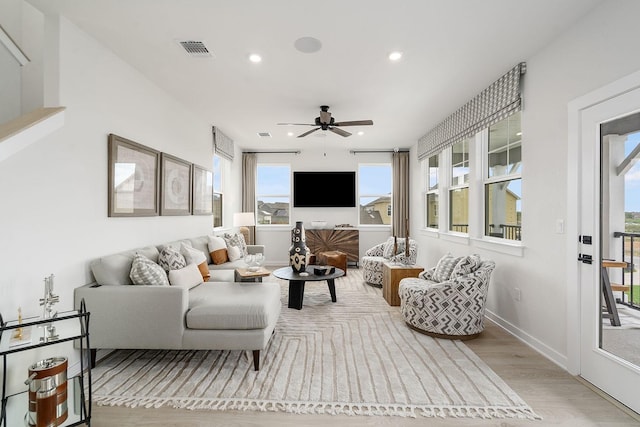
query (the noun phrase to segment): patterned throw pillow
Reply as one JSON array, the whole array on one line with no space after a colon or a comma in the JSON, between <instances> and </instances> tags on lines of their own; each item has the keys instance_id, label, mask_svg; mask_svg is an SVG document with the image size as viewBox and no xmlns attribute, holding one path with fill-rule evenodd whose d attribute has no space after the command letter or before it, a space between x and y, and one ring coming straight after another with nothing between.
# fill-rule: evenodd
<instances>
[{"instance_id":1,"label":"patterned throw pillow","mask_svg":"<svg viewBox=\"0 0 640 427\"><path fill-rule=\"evenodd\" d=\"M181 243L181 253L185 258L187 265L192 264L196 264L201 274L202 278L205 282L209 280L210 276L210 272L208 267L207 260L205 253L188 245L184 243Z\"/></svg>"},{"instance_id":2,"label":"patterned throw pillow","mask_svg":"<svg viewBox=\"0 0 640 427\"><path fill-rule=\"evenodd\" d=\"M243 235L239 233L233 234L225 233L223 236L226 242L228 248L232 246L237 247L240 251L240 258L244 258L248 254L247 250L247 246Z\"/></svg>"},{"instance_id":3,"label":"patterned throw pillow","mask_svg":"<svg viewBox=\"0 0 640 427\"><path fill-rule=\"evenodd\" d=\"M180 269L185 267L187 263L183 255L178 251L174 249L170 246L164 246L160 252L158 259L158 264L167 272L171 270Z\"/></svg>"},{"instance_id":4,"label":"patterned throw pillow","mask_svg":"<svg viewBox=\"0 0 640 427\"><path fill-rule=\"evenodd\" d=\"M455 278L467 275L475 271L479 268L481 262L480 255L474 254L468 256L462 257L456 265L451 273L451 278Z\"/></svg>"},{"instance_id":5,"label":"patterned throw pillow","mask_svg":"<svg viewBox=\"0 0 640 427\"><path fill-rule=\"evenodd\" d=\"M436 266L435 272L433 274L433 280L439 282L443 282L449 280L454 269L462 257L455 257L448 253L441 258L438 262Z\"/></svg>"},{"instance_id":6,"label":"patterned throw pillow","mask_svg":"<svg viewBox=\"0 0 640 427\"><path fill-rule=\"evenodd\" d=\"M213 264L222 264L229 261L227 244L224 238L217 236L208 236L208 247Z\"/></svg>"},{"instance_id":7,"label":"patterned throw pillow","mask_svg":"<svg viewBox=\"0 0 640 427\"><path fill-rule=\"evenodd\" d=\"M389 259L396 254L393 253L394 245L394 238L393 236L388 238L386 242L384 243L383 252L383 256L385 259Z\"/></svg>"},{"instance_id":8,"label":"patterned throw pillow","mask_svg":"<svg viewBox=\"0 0 640 427\"><path fill-rule=\"evenodd\" d=\"M130 277L134 285L159 285L168 286L169 283L167 275L163 268L148 258L143 255L136 253L134 256L130 273Z\"/></svg>"}]
</instances>

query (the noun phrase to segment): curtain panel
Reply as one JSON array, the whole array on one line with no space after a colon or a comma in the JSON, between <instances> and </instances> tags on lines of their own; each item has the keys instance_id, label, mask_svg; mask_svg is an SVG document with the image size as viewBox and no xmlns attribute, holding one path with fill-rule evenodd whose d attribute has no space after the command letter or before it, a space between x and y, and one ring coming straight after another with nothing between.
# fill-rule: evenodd
<instances>
[{"instance_id":1,"label":"curtain panel","mask_svg":"<svg viewBox=\"0 0 640 427\"><path fill-rule=\"evenodd\" d=\"M224 158L229 160L233 160L234 156L234 144L233 140L223 133L216 127L212 127L213 136L214 148L215 153Z\"/></svg>"},{"instance_id":2,"label":"curtain panel","mask_svg":"<svg viewBox=\"0 0 640 427\"><path fill-rule=\"evenodd\" d=\"M522 81L521 77L526 71L526 62L521 62L487 88L432 129L418 141L418 159L422 160L443 150L463 139L473 135L483 129L488 127L521 110L522 106L521 85Z\"/></svg>"},{"instance_id":3,"label":"curtain panel","mask_svg":"<svg viewBox=\"0 0 640 427\"><path fill-rule=\"evenodd\" d=\"M254 212L256 204L255 200L256 196L256 189L257 157L255 153L243 153L242 156L242 212Z\"/></svg>"},{"instance_id":4,"label":"curtain panel","mask_svg":"<svg viewBox=\"0 0 640 427\"><path fill-rule=\"evenodd\" d=\"M409 152L394 152L392 158L392 173L393 177L392 200L392 236L406 237L409 233L408 227L409 217L409 183L410 179L409 170Z\"/></svg>"}]
</instances>

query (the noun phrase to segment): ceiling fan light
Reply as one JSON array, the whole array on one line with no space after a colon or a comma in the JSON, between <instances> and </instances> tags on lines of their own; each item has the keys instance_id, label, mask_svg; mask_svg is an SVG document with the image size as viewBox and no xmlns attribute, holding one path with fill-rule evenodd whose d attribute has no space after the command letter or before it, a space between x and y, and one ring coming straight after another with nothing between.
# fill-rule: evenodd
<instances>
[{"instance_id":1,"label":"ceiling fan light","mask_svg":"<svg viewBox=\"0 0 640 427\"><path fill-rule=\"evenodd\" d=\"M395 51L393 52L391 52L388 57L390 61L397 61L401 59L403 54L401 53L403 52Z\"/></svg>"}]
</instances>

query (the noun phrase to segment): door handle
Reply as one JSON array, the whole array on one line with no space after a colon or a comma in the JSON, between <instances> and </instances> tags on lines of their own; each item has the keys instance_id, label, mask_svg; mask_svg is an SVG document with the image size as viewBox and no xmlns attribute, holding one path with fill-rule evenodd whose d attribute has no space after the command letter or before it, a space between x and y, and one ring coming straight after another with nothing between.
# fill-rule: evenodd
<instances>
[{"instance_id":1,"label":"door handle","mask_svg":"<svg viewBox=\"0 0 640 427\"><path fill-rule=\"evenodd\" d=\"M578 257L578 261L579 261L585 264L592 264L593 260L592 255L583 254L579 254Z\"/></svg>"}]
</instances>

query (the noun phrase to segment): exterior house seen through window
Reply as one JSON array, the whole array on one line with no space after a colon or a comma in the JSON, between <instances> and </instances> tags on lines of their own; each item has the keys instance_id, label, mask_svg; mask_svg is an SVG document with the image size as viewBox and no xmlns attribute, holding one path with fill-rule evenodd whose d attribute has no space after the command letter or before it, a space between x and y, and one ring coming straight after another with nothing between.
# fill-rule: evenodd
<instances>
[{"instance_id":1,"label":"exterior house seen through window","mask_svg":"<svg viewBox=\"0 0 640 427\"><path fill-rule=\"evenodd\" d=\"M469 163L469 157L471 138L467 138L455 144L451 148L451 169L449 195L449 230L462 233L468 233L469 215L469 176L470 172Z\"/></svg>"},{"instance_id":2,"label":"exterior house seen through window","mask_svg":"<svg viewBox=\"0 0 640 427\"><path fill-rule=\"evenodd\" d=\"M521 186L522 153L521 146L522 135L520 121L522 113L518 112L490 127L489 131L487 151L487 172L484 183L485 189L485 235L512 240L521 240L522 191Z\"/></svg>"},{"instance_id":3,"label":"exterior house seen through window","mask_svg":"<svg viewBox=\"0 0 640 427\"><path fill-rule=\"evenodd\" d=\"M392 170L391 163L383 163L381 164L360 164L358 172L359 204L359 221L361 225L391 225L392 201L391 193L392 191Z\"/></svg>"},{"instance_id":4,"label":"exterior house seen through window","mask_svg":"<svg viewBox=\"0 0 640 427\"><path fill-rule=\"evenodd\" d=\"M438 171L439 159L439 155L434 155L429 157L426 163L427 170L426 175L427 177L425 199L426 227L437 229L439 228L438 213L439 206L438 202L439 180Z\"/></svg>"},{"instance_id":5,"label":"exterior house seen through window","mask_svg":"<svg viewBox=\"0 0 640 427\"><path fill-rule=\"evenodd\" d=\"M258 164L256 178L256 202L257 224L264 225L290 225L291 189L291 169L289 164Z\"/></svg>"}]
</instances>

